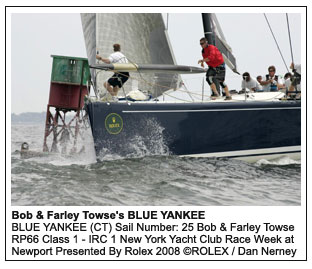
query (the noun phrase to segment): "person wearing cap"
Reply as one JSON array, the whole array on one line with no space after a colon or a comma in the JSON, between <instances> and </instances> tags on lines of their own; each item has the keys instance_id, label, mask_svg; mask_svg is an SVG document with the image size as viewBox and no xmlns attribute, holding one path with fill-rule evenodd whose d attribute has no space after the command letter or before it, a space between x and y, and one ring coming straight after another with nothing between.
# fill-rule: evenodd
<instances>
[{"instance_id":1,"label":"person wearing cap","mask_svg":"<svg viewBox=\"0 0 312 269\"><path fill-rule=\"evenodd\" d=\"M104 82L104 86L111 95L116 98L119 90L129 78L130 77L129 72L115 72L111 78L109 78L107 82ZM113 47L114 53L110 54L111 55L107 58L103 58L99 55L96 55L96 59L100 60L108 64L119 63L128 63L128 61L126 57L122 52L121 54L121 48L120 44L114 44Z\"/></svg>"},{"instance_id":2,"label":"person wearing cap","mask_svg":"<svg viewBox=\"0 0 312 269\"><path fill-rule=\"evenodd\" d=\"M197 64L201 64L202 67L204 67L204 62L208 65L208 69L206 75L206 80L209 85L215 96L219 96L215 83L212 81L215 79L218 81L225 92L226 96L225 100L231 100L232 98L229 93L228 87L225 83L225 65L223 57L221 53L218 49L218 48L208 43L207 39L204 37L200 39L200 44L202 48L202 55L203 59L199 60Z\"/></svg>"},{"instance_id":3,"label":"person wearing cap","mask_svg":"<svg viewBox=\"0 0 312 269\"><path fill-rule=\"evenodd\" d=\"M242 92L245 92L247 88L248 89L254 92L255 92L259 89L259 85L257 81L253 78L252 78L248 72L244 72L242 76L243 78L241 86L242 90Z\"/></svg>"},{"instance_id":4,"label":"person wearing cap","mask_svg":"<svg viewBox=\"0 0 312 269\"><path fill-rule=\"evenodd\" d=\"M262 85L263 92L264 91L268 92L271 91L277 91L282 88L283 88L283 85L281 81L280 80L279 76L275 74L276 72L275 66L271 65L273 66L269 66L268 71L269 73L264 76L260 84Z\"/></svg>"}]
</instances>

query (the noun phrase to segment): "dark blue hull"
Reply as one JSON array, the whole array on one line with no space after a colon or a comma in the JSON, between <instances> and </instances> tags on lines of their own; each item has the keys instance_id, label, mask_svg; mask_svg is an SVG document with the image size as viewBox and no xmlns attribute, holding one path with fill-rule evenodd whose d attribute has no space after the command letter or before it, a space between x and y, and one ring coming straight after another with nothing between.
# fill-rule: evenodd
<instances>
[{"instance_id":1,"label":"dark blue hull","mask_svg":"<svg viewBox=\"0 0 312 269\"><path fill-rule=\"evenodd\" d=\"M301 138L301 102L290 101L282 102L248 102L192 103L188 104L184 103L171 104L161 103L116 103L94 102L87 105L95 146L96 155L100 158L106 154L114 154L128 157L145 154L162 154L231 157L262 155L282 153L283 154L300 152Z\"/></svg>"}]
</instances>

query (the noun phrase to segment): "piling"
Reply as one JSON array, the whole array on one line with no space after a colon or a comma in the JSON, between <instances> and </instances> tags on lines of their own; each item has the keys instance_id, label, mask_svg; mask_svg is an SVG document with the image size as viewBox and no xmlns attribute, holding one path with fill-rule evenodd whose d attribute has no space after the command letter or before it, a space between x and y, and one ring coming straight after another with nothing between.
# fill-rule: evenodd
<instances>
[{"instance_id":1,"label":"piling","mask_svg":"<svg viewBox=\"0 0 312 269\"><path fill-rule=\"evenodd\" d=\"M84 58L64 56L50 55L53 59L50 87L49 99L47 108L44 137L43 150L45 152L59 152L59 146L62 146L62 153L66 153L68 142L73 139L72 147L70 151L72 153L77 151L77 141L80 134L80 130L83 120L82 109L84 105L84 97L90 93L90 72L88 63L88 59ZM52 140L50 144L47 141Z\"/></svg>"}]
</instances>

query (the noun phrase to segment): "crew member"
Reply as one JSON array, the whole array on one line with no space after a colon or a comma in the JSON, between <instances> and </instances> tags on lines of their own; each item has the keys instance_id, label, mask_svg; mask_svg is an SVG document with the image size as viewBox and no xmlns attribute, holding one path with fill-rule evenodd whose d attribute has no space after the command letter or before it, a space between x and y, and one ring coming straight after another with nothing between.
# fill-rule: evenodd
<instances>
[{"instance_id":1,"label":"crew member","mask_svg":"<svg viewBox=\"0 0 312 269\"><path fill-rule=\"evenodd\" d=\"M277 91L282 88L283 88L283 85L280 80L278 75L274 74L276 73L275 65L274 67L273 65L268 68L269 73L265 75L265 76L260 83L262 86L263 91L267 91L265 92L272 91Z\"/></svg>"},{"instance_id":2,"label":"crew member","mask_svg":"<svg viewBox=\"0 0 312 269\"><path fill-rule=\"evenodd\" d=\"M225 92L226 96L225 100L231 100L232 98L229 93L228 87L225 83L225 65L223 57L221 53L218 49L218 48L210 44L208 44L208 42L206 38L201 38L200 40L200 44L202 48L202 55L203 59L198 61L198 64L201 64L202 67L204 67L204 61L208 65L208 69L206 75L206 80L210 86L212 91L213 91L214 95L219 96L215 83L212 80L217 79Z\"/></svg>"},{"instance_id":3,"label":"crew member","mask_svg":"<svg viewBox=\"0 0 312 269\"><path fill-rule=\"evenodd\" d=\"M296 88L299 91L301 91L301 64L294 65L296 64L292 63L291 63L290 67L292 70L294 75L293 76L290 87L289 86L289 91L294 91ZM299 93L298 95L300 98L301 94L301 93Z\"/></svg>"},{"instance_id":4,"label":"crew member","mask_svg":"<svg viewBox=\"0 0 312 269\"><path fill-rule=\"evenodd\" d=\"M117 72L119 73L114 73L114 75L110 78L109 78L107 82L104 82L104 86L113 97L113 98L117 99L117 95L119 90L129 78L129 72ZM101 56L97 55L96 54L96 59L100 60L108 64L115 63L128 63L128 61L126 57L123 53L120 52L121 48L120 44L114 44L113 47L114 53L113 53L107 58L102 58Z\"/></svg>"},{"instance_id":5,"label":"crew member","mask_svg":"<svg viewBox=\"0 0 312 269\"><path fill-rule=\"evenodd\" d=\"M242 92L245 92L247 88L248 89L254 92L259 91L259 85L257 81L253 78L252 78L248 72L244 72L242 76L243 78L241 86L242 88Z\"/></svg>"}]
</instances>

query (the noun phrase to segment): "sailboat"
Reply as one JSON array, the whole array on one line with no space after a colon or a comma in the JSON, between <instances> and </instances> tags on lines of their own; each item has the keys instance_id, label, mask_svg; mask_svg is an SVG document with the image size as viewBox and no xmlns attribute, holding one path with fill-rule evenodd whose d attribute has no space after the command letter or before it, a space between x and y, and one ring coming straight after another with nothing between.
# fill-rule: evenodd
<instances>
[{"instance_id":1,"label":"sailboat","mask_svg":"<svg viewBox=\"0 0 312 269\"><path fill-rule=\"evenodd\" d=\"M94 140L95 151L98 159L113 155L124 157L138 157L146 155L157 155L168 154L197 157L216 157L237 158L252 161L262 158L271 159L286 155L292 158L300 158L301 146L301 100L281 100L281 93L258 93L253 100L248 101L246 95L235 98L231 101L213 100L198 102L163 101L160 97L170 91L174 91L180 88L183 83L180 73L205 73L206 69L195 67L177 65L174 56L163 19L161 14L156 13L114 14L90 14L81 14L81 18L92 79L97 99L87 99L85 106L88 114ZM227 44L215 14L202 14L205 35L210 44L215 44L222 53L226 64L232 71L237 73L236 60L229 45ZM123 87L124 99L117 102L112 102L102 97L99 88L112 73L110 71L118 72L129 71L132 81ZM129 60L129 64L125 65L106 64L100 63L96 60L96 54L107 55L111 53L111 47L114 42L122 44L123 51ZM127 99L127 93L139 89L147 95L153 96L150 100L136 101ZM268 99L266 95L270 95L270 101L262 101Z\"/></svg>"}]
</instances>

